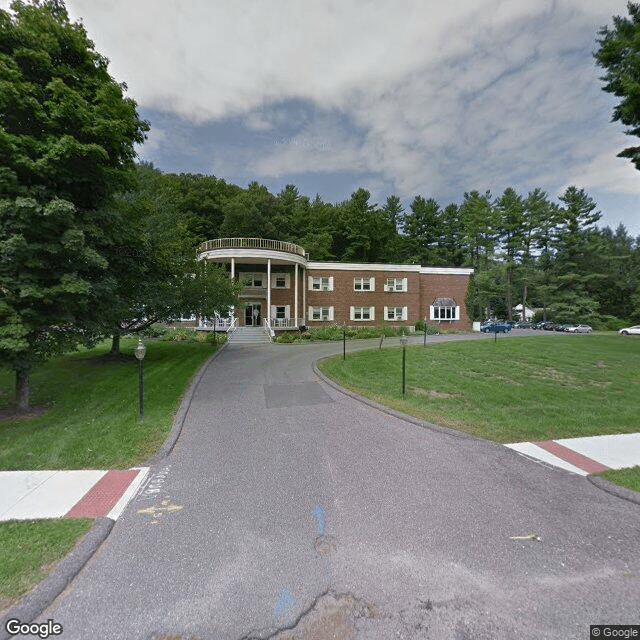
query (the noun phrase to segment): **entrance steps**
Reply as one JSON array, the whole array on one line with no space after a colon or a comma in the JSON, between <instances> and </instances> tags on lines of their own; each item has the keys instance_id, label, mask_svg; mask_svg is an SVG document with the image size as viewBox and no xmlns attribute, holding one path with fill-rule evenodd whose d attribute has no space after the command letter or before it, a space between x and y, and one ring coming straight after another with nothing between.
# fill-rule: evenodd
<instances>
[{"instance_id":1,"label":"entrance steps","mask_svg":"<svg viewBox=\"0 0 640 640\"><path fill-rule=\"evenodd\" d=\"M232 332L228 334L228 339L229 345L250 345L269 344L271 341L267 333L260 327L253 327L239 326Z\"/></svg>"}]
</instances>

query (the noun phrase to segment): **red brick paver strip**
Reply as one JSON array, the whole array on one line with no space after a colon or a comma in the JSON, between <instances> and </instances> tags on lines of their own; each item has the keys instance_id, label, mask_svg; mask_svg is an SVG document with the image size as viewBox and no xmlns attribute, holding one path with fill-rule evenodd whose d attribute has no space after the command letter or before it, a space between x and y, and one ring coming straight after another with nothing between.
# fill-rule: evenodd
<instances>
[{"instance_id":1,"label":"red brick paver strip","mask_svg":"<svg viewBox=\"0 0 640 640\"><path fill-rule=\"evenodd\" d=\"M588 473L597 473L610 468L599 463L556 442L550 440L548 441L537 441L533 443L538 446Z\"/></svg>"},{"instance_id":2,"label":"red brick paver strip","mask_svg":"<svg viewBox=\"0 0 640 640\"><path fill-rule=\"evenodd\" d=\"M107 472L79 502L67 513L65 517L95 517L106 516L115 505L126 490L139 473L139 469L131 470L112 470Z\"/></svg>"}]
</instances>

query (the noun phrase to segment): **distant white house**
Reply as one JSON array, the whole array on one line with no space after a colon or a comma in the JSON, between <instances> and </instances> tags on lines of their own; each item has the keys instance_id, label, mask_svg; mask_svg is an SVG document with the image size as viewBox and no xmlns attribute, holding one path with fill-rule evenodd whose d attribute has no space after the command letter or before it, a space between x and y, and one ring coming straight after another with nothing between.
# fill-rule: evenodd
<instances>
[{"instance_id":1,"label":"distant white house","mask_svg":"<svg viewBox=\"0 0 640 640\"><path fill-rule=\"evenodd\" d=\"M531 321L535 314L535 310L529 308L525 306L525 316L524 320ZM522 319L522 303L513 308L515 315Z\"/></svg>"}]
</instances>

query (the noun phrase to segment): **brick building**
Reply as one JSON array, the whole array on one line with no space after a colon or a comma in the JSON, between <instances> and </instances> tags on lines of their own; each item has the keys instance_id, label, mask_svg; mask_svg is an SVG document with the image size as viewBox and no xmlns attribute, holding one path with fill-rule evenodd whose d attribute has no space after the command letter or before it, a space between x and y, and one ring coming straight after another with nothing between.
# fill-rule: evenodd
<instances>
[{"instance_id":1,"label":"brick building","mask_svg":"<svg viewBox=\"0 0 640 640\"><path fill-rule=\"evenodd\" d=\"M292 243L256 238L225 238L204 242L198 249L198 259L225 265L231 277L245 281L246 285L240 296L242 309L236 310L230 319L216 319L221 328L234 320L240 326L265 326L265 320L273 330L296 329L301 326L321 326L327 322L358 326L388 324L394 326L412 326L423 317L433 324L443 324L462 329L471 329L471 322L466 313L465 299L472 268L425 267L418 265L325 262L312 262L303 248Z\"/></svg>"}]
</instances>

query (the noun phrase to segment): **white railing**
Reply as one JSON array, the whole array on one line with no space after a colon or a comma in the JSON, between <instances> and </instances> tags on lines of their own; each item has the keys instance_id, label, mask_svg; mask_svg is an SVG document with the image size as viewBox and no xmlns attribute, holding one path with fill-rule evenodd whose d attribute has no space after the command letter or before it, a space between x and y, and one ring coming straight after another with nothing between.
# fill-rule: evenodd
<instances>
[{"instance_id":1,"label":"white railing","mask_svg":"<svg viewBox=\"0 0 640 640\"><path fill-rule=\"evenodd\" d=\"M266 249L290 253L306 257L307 255L303 248L293 243L275 240L258 238L219 238L201 243L198 248L198 253L219 249L238 248L251 248Z\"/></svg>"},{"instance_id":2,"label":"white railing","mask_svg":"<svg viewBox=\"0 0 640 640\"><path fill-rule=\"evenodd\" d=\"M230 324L227 330L227 333L232 333L237 329L238 325L238 318L236 317L232 317Z\"/></svg>"},{"instance_id":3,"label":"white railing","mask_svg":"<svg viewBox=\"0 0 640 640\"><path fill-rule=\"evenodd\" d=\"M198 330L205 330L228 331L231 327L235 319L233 316L226 318L216 316L213 320L207 317L202 317L197 327Z\"/></svg>"},{"instance_id":4,"label":"white railing","mask_svg":"<svg viewBox=\"0 0 640 640\"><path fill-rule=\"evenodd\" d=\"M270 322L268 318L264 318L264 323L263 325L265 333L269 336L270 341L273 341L272 340L275 335L275 333L271 326Z\"/></svg>"},{"instance_id":5,"label":"white railing","mask_svg":"<svg viewBox=\"0 0 640 640\"><path fill-rule=\"evenodd\" d=\"M298 327L298 318L271 318L270 323L271 328L291 328Z\"/></svg>"}]
</instances>

